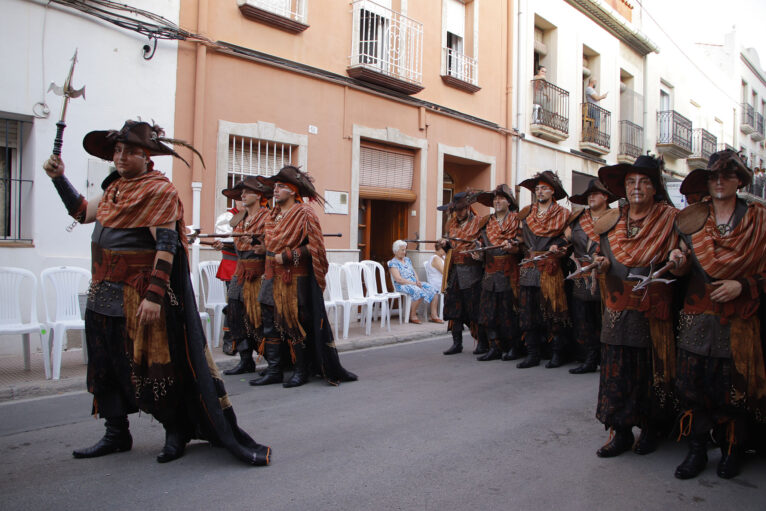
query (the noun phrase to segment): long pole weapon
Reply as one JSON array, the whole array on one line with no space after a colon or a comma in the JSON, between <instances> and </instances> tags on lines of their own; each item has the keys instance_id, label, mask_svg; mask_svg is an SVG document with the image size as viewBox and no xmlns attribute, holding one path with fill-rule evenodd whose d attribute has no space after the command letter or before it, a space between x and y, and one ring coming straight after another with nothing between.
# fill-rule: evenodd
<instances>
[{"instance_id":1,"label":"long pole weapon","mask_svg":"<svg viewBox=\"0 0 766 511\"><path fill-rule=\"evenodd\" d=\"M59 86L52 82L47 92L53 91L56 95L63 96L64 100L62 109L60 119L56 124L57 130L53 148L53 154L57 156L61 156L61 150L63 142L63 133L66 126L65 122L68 104L69 100L73 98L77 98L81 96L85 99L85 86L79 89L72 88L72 78L75 66L77 62L77 48L71 60L72 62L68 74L63 86Z\"/></svg>"}]
</instances>

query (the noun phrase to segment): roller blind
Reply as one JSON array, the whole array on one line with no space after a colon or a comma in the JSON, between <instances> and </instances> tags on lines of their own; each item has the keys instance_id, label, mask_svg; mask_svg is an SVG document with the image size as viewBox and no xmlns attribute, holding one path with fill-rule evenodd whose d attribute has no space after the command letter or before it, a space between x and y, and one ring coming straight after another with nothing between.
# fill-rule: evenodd
<instances>
[{"instance_id":1,"label":"roller blind","mask_svg":"<svg viewBox=\"0 0 766 511\"><path fill-rule=\"evenodd\" d=\"M411 190L412 186L414 163L414 155L362 146L360 150L360 186L383 188L390 188Z\"/></svg>"}]
</instances>

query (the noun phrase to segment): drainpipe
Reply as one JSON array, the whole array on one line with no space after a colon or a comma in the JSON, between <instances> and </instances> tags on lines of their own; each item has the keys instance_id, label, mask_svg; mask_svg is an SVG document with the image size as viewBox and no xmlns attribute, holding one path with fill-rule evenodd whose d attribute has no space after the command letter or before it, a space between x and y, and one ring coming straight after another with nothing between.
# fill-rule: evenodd
<instances>
[{"instance_id":1,"label":"drainpipe","mask_svg":"<svg viewBox=\"0 0 766 511\"><path fill-rule=\"evenodd\" d=\"M193 128L193 146L200 149L204 144L204 108L206 76L206 45L197 42L195 76L195 92L193 109L194 113ZM201 180L202 174L201 162L197 159L192 158L192 216L193 228L200 229L200 213L202 184ZM192 280L195 296L199 304L199 291L198 286L199 278L198 271L200 255L200 249L199 240L192 246L192 263L191 268ZM208 23L208 0L198 0L198 11L197 32L203 35L207 33Z\"/></svg>"},{"instance_id":2,"label":"drainpipe","mask_svg":"<svg viewBox=\"0 0 766 511\"><path fill-rule=\"evenodd\" d=\"M526 0L517 0L518 5L516 29L516 44L513 71L516 81L515 107L516 113L514 127L516 133L515 176L514 183L517 187L521 181L521 173L522 137L523 120L521 104L522 100L521 86L521 60L524 54L524 50L522 46L522 33L525 26L525 14L522 5ZM509 7L509 26L512 26L513 18ZM511 55L509 47L509 57ZM511 45L509 37L509 46Z\"/></svg>"},{"instance_id":3,"label":"drainpipe","mask_svg":"<svg viewBox=\"0 0 766 511\"><path fill-rule=\"evenodd\" d=\"M649 117L649 112L647 104L648 102L648 95L649 79L648 75L649 67L649 54L645 54L643 58L643 106L642 119L644 132L643 150L646 151L650 149L651 145L650 145L648 125Z\"/></svg>"}]
</instances>

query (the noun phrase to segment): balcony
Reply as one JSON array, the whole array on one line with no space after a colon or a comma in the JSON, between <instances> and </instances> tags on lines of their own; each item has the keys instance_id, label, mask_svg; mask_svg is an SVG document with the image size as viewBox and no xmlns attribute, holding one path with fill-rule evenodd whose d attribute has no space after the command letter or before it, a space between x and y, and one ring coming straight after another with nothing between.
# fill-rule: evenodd
<instances>
[{"instance_id":1,"label":"balcony","mask_svg":"<svg viewBox=\"0 0 766 511\"><path fill-rule=\"evenodd\" d=\"M611 113L595 104L591 103L582 103L582 132L579 149L600 155L608 154L610 149L611 127Z\"/></svg>"},{"instance_id":2,"label":"balcony","mask_svg":"<svg viewBox=\"0 0 766 511\"><path fill-rule=\"evenodd\" d=\"M569 136L568 122L569 104L569 92L543 79L532 79L533 96L532 115L530 129L532 135L554 142L566 140Z\"/></svg>"},{"instance_id":3,"label":"balcony","mask_svg":"<svg viewBox=\"0 0 766 511\"><path fill-rule=\"evenodd\" d=\"M736 151L736 149L731 145L727 143L718 143L717 146L717 151L729 150L737 152Z\"/></svg>"},{"instance_id":4,"label":"balcony","mask_svg":"<svg viewBox=\"0 0 766 511\"><path fill-rule=\"evenodd\" d=\"M693 129L692 144L693 149L692 153L687 159L687 163L690 169L702 168L706 168L709 158L716 151L717 143L717 138L711 133L703 129Z\"/></svg>"},{"instance_id":5,"label":"balcony","mask_svg":"<svg viewBox=\"0 0 766 511\"><path fill-rule=\"evenodd\" d=\"M748 135L754 132L756 128L755 119L755 113L754 108L750 105L746 103L741 103L741 114L740 131L746 135Z\"/></svg>"},{"instance_id":6,"label":"balcony","mask_svg":"<svg viewBox=\"0 0 766 511\"><path fill-rule=\"evenodd\" d=\"M751 133L751 138L755 141L762 141L766 137L764 133L764 118L762 114L756 112L755 117L756 124L755 125L756 130Z\"/></svg>"},{"instance_id":7,"label":"balcony","mask_svg":"<svg viewBox=\"0 0 766 511\"><path fill-rule=\"evenodd\" d=\"M442 51L445 73L441 75L443 82L448 85L472 93L476 92L481 89L478 85L478 60L458 52L451 48L443 47Z\"/></svg>"},{"instance_id":8,"label":"balcony","mask_svg":"<svg viewBox=\"0 0 766 511\"><path fill-rule=\"evenodd\" d=\"M422 60L423 28L422 24L403 15L369 0L355 0L353 6L352 46L349 66L346 71L351 77L406 94L415 94L423 90L422 79Z\"/></svg>"},{"instance_id":9,"label":"balcony","mask_svg":"<svg viewBox=\"0 0 766 511\"><path fill-rule=\"evenodd\" d=\"M239 9L243 16L251 20L265 23L286 31L294 33L299 33L307 29L309 26L306 22L306 0L237 0Z\"/></svg>"},{"instance_id":10,"label":"balcony","mask_svg":"<svg viewBox=\"0 0 766 511\"><path fill-rule=\"evenodd\" d=\"M619 122L620 141L619 150L617 157L618 163L634 163L637 158L643 154L643 128L631 121L623 120Z\"/></svg>"},{"instance_id":11,"label":"balcony","mask_svg":"<svg viewBox=\"0 0 766 511\"><path fill-rule=\"evenodd\" d=\"M658 153L679 159L687 158L692 152L692 122L688 119L675 111L668 110L666 111L658 111L657 117L658 121L658 134L657 149Z\"/></svg>"}]
</instances>

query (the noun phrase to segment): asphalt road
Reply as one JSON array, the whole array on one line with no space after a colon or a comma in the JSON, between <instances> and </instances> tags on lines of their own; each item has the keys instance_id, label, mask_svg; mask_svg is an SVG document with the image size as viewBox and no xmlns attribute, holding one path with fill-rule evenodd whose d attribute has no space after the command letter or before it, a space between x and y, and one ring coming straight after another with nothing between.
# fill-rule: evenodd
<instances>
[{"instance_id":1,"label":"asphalt road","mask_svg":"<svg viewBox=\"0 0 766 511\"><path fill-rule=\"evenodd\" d=\"M0 404L0 509L117 509L410 510L463 510L564 509L571 510L766 509L766 459L752 459L741 476L727 482L714 474L719 452L711 449L708 467L698 479L677 481L672 473L687 451L684 445L668 441L654 454L642 457L629 452L609 461L595 457L595 451L609 436L594 418L598 375L570 375L565 368L517 370L512 362L476 362L468 352L448 358L440 354L450 343L445 337L423 341L343 353L343 365L360 375L360 381L334 388L317 381L293 390L275 386L251 389L244 378L227 377L227 386L241 426L259 442L273 447L273 464L268 467L246 467L225 451L194 441L183 458L165 465L154 462L164 437L161 425L146 415L131 417L134 450L91 460L73 460L71 450L94 442L103 434L103 422L89 417L90 395L82 393Z\"/></svg>"}]
</instances>

